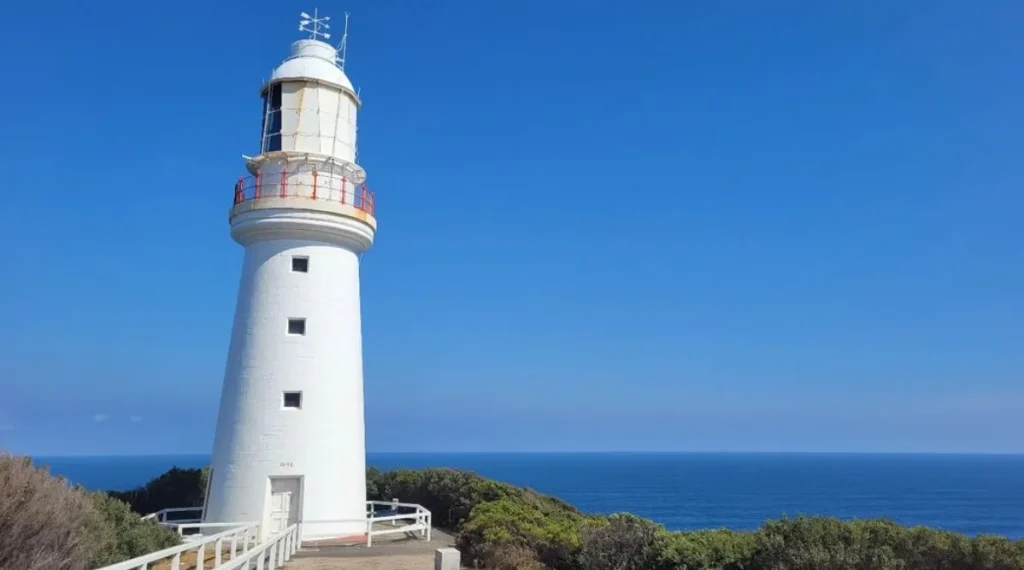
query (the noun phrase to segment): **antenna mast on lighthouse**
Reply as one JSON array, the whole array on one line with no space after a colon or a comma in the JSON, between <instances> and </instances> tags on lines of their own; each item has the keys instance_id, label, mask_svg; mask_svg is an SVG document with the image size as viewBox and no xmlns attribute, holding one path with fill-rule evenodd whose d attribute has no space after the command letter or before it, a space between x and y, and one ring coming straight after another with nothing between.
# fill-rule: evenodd
<instances>
[{"instance_id":1,"label":"antenna mast on lighthouse","mask_svg":"<svg viewBox=\"0 0 1024 570\"><path fill-rule=\"evenodd\" d=\"M338 47L339 55L339 66L344 72L345 66L347 51L347 42L349 27L349 21L350 13L346 12L345 15L345 22L343 35Z\"/></svg>"}]
</instances>

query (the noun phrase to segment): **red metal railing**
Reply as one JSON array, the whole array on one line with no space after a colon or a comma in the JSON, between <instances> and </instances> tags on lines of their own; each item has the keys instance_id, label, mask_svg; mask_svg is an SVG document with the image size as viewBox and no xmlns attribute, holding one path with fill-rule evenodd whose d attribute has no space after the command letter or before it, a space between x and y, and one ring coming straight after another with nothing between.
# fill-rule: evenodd
<instances>
[{"instance_id":1,"label":"red metal railing","mask_svg":"<svg viewBox=\"0 0 1024 570\"><path fill-rule=\"evenodd\" d=\"M333 202L351 206L372 216L375 214L375 194L364 185L356 185L342 177L314 172L277 173L239 178L234 188L234 206L249 201L267 198L291 198Z\"/></svg>"}]
</instances>

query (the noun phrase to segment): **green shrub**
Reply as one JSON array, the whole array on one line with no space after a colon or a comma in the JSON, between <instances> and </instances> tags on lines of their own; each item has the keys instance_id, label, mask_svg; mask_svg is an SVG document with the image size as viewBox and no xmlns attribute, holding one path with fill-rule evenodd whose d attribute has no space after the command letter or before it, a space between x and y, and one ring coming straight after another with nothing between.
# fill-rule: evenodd
<instances>
[{"instance_id":1,"label":"green shrub","mask_svg":"<svg viewBox=\"0 0 1024 570\"><path fill-rule=\"evenodd\" d=\"M907 561L907 568L915 569L944 570L963 569L968 568L972 547L970 538L954 533L919 527L905 530L903 558Z\"/></svg>"},{"instance_id":2,"label":"green shrub","mask_svg":"<svg viewBox=\"0 0 1024 570\"><path fill-rule=\"evenodd\" d=\"M971 570L1015 570L1024 568L1024 541L1012 542L1004 537L988 536L980 536L971 541L970 566Z\"/></svg>"},{"instance_id":3,"label":"green shrub","mask_svg":"<svg viewBox=\"0 0 1024 570\"><path fill-rule=\"evenodd\" d=\"M757 567L766 570L856 570L869 568L873 570L901 570L908 567L908 555L914 551L907 528L886 520L876 520L845 522L835 518L799 518L768 522L756 535L757 543L755 558Z\"/></svg>"},{"instance_id":4,"label":"green shrub","mask_svg":"<svg viewBox=\"0 0 1024 570\"><path fill-rule=\"evenodd\" d=\"M485 546L477 563L489 570L544 570L545 566L538 560L534 551L526 547L503 544Z\"/></svg>"},{"instance_id":5,"label":"green shrub","mask_svg":"<svg viewBox=\"0 0 1024 570\"><path fill-rule=\"evenodd\" d=\"M721 530L669 533L659 554L659 561L654 567L666 570L743 570L748 568L756 548L756 539L754 534Z\"/></svg>"},{"instance_id":6,"label":"green shrub","mask_svg":"<svg viewBox=\"0 0 1024 570\"><path fill-rule=\"evenodd\" d=\"M403 502L421 504L432 512L434 526L457 531L474 508L481 504L508 498L513 498L540 505L546 510L562 510L578 514L576 509L563 501L510 485L487 479L472 472L443 468L418 471L399 470L382 473L375 470L368 471L368 498L380 500L390 500L397 497Z\"/></svg>"},{"instance_id":7,"label":"green shrub","mask_svg":"<svg viewBox=\"0 0 1024 570\"><path fill-rule=\"evenodd\" d=\"M138 488L127 491L112 491L108 494L129 504L134 511L141 515L151 514L166 508L187 507L203 507L209 474L209 467L201 469L186 469L175 467Z\"/></svg>"},{"instance_id":8,"label":"green shrub","mask_svg":"<svg viewBox=\"0 0 1024 570\"><path fill-rule=\"evenodd\" d=\"M104 523L92 538L97 547L93 553L92 562L93 568L109 565L180 544L180 538L175 532L161 527L151 520L143 521L138 514L134 512L128 504L103 493L94 493L89 496L92 508L101 516Z\"/></svg>"},{"instance_id":9,"label":"green shrub","mask_svg":"<svg viewBox=\"0 0 1024 570\"><path fill-rule=\"evenodd\" d=\"M583 542L583 529L608 523L602 519L585 517L573 511L550 509L545 510L543 503L506 498L496 501L481 503L473 509L469 517L462 526L457 538L458 547L466 554L467 560L486 563L490 553L495 547L526 548L535 554L535 558L550 568L575 568L579 566L579 555Z\"/></svg>"},{"instance_id":10,"label":"green shrub","mask_svg":"<svg viewBox=\"0 0 1024 570\"><path fill-rule=\"evenodd\" d=\"M666 534L664 528L651 521L629 514L618 514L610 516L606 525L593 525L583 529L582 535L583 540L580 556L581 566L588 570L645 570L656 565L665 546Z\"/></svg>"},{"instance_id":11,"label":"green shrub","mask_svg":"<svg viewBox=\"0 0 1024 570\"><path fill-rule=\"evenodd\" d=\"M769 522L756 534L757 546L752 560L755 568L763 570L1024 570L1024 542L1014 542L1002 537L981 536L973 539L959 534L925 528L908 528L890 521L878 520L844 522L831 518L799 518Z\"/></svg>"},{"instance_id":12,"label":"green shrub","mask_svg":"<svg viewBox=\"0 0 1024 570\"><path fill-rule=\"evenodd\" d=\"M764 570L836 570L855 569L863 556L853 526L831 518L813 519L800 517L794 520L769 521L757 535L757 566ZM889 570L887 565L876 570Z\"/></svg>"},{"instance_id":13,"label":"green shrub","mask_svg":"<svg viewBox=\"0 0 1024 570\"><path fill-rule=\"evenodd\" d=\"M366 470L366 489L367 500L390 500L391 498L385 499L381 494L380 489L382 481L382 474L379 469L372 467L368 467Z\"/></svg>"}]
</instances>

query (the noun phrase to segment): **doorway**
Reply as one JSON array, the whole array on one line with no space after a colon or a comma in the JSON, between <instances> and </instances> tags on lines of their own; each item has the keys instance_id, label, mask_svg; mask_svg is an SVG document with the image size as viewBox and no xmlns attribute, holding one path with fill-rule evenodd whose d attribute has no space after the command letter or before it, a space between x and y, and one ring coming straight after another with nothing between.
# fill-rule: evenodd
<instances>
[{"instance_id":1,"label":"doorway","mask_svg":"<svg viewBox=\"0 0 1024 570\"><path fill-rule=\"evenodd\" d=\"M270 477L270 497L265 517L267 533L268 537L283 531L300 520L302 477Z\"/></svg>"}]
</instances>

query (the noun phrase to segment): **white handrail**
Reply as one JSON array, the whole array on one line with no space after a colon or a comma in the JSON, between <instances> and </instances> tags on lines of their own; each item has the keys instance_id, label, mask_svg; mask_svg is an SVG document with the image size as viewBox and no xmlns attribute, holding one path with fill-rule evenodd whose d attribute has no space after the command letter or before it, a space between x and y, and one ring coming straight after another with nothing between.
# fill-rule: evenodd
<instances>
[{"instance_id":1,"label":"white handrail","mask_svg":"<svg viewBox=\"0 0 1024 570\"><path fill-rule=\"evenodd\" d=\"M258 539L259 526L251 523L238 523L234 528L206 537L162 550L137 557L126 561L103 567L97 570L132 570L136 569L147 570L150 563L159 561L168 558L172 558L171 565L172 570L178 570L182 554L193 550L197 550L197 570L202 570L205 559L205 547L210 544L214 544L215 552L215 558L214 569L221 565L222 557L225 541L229 540L231 545L230 553L232 562L237 558L239 542L241 543L243 555L250 551L250 545L255 546Z\"/></svg>"},{"instance_id":2,"label":"white handrail","mask_svg":"<svg viewBox=\"0 0 1024 570\"><path fill-rule=\"evenodd\" d=\"M427 510L418 504L407 503L403 503L392 501L386 501L370 500L366 502L369 505L393 506L412 508Z\"/></svg>"},{"instance_id":3,"label":"white handrail","mask_svg":"<svg viewBox=\"0 0 1024 570\"><path fill-rule=\"evenodd\" d=\"M141 520L155 520L158 522L197 522L201 520L204 507L180 507L176 508L166 508L150 514L143 516ZM174 521L167 521L167 513L174 513L187 512L190 511L200 511L200 517L196 518L187 518L177 519Z\"/></svg>"},{"instance_id":4,"label":"white handrail","mask_svg":"<svg viewBox=\"0 0 1024 570\"><path fill-rule=\"evenodd\" d=\"M426 541L430 541L432 526L432 513L421 505L413 504L396 504L403 507L415 508L415 512L378 517L371 509L366 519L305 520L301 522L304 530L311 525L326 524L355 523L361 523L365 525L363 534L366 538L366 544L368 548L372 546L372 536L379 535L412 532L418 532ZM415 520L412 524L390 529L374 530L372 525L377 522L399 521L401 520ZM368 501L368 505L374 503L394 505L397 503L377 501ZM303 532L304 537L314 539L308 532ZM324 539L330 538L330 534L323 535Z\"/></svg>"},{"instance_id":5,"label":"white handrail","mask_svg":"<svg viewBox=\"0 0 1024 570\"><path fill-rule=\"evenodd\" d=\"M140 518L156 521L160 526L173 529L184 536L184 530L231 527L227 530L210 536L199 534L188 535L184 544L101 568L96 570L148 570L150 563L172 557L170 570L179 570L182 552L197 551L197 570L203 570L206 545L215 544L214 569L222 570L222 558L225 542L230 541L231 546L229 562L223 566L223 570L230 570L242 567L246 560L255 562L257 570L265 570L263 566L267 553L271 556L270 570L289 560L298 549L302 538L302 530L316 524L357 523L364 526L363 534L366 538L367 547L372 546L372 537L376 535L417 532L429 542L431 534L432 513L419 504L366 500L367 509L366 518L311 521L302 521L269 538L263 538L259 523L249 522L225 523L203 523L201 519L186 518L167 520L167 514L194 511L203 512L203 507L183 507L163 509ZM396 513L386 516L377 516L375 507L379 506ZM392 528L375 530L374 523L392 521ZM397 521L410 521L412 524L396 525ZM406 513L399 512L399 508L413 510ZM241 557L238 552L239 541L242 545Z\"/></svg>"},{"instance_id":6,"label":"white handrail","mask_svg":"<svg viewBox=\"0 0 1024 570\"><path fill-rule=\"evenodd\" d=\"M231 528L243 525L255 525L256 523L244 522L246 523L232 522L221 523L215 522L210 522L206 523L202 522L177 523L173 522L169 522L165 523L161 523L162 526L175 527L179 530L187 529L219 528Z\"/></svg>"},{"instance_id":7,"label":"white handrail","mask_svg":"<svg viewBox=\"0 0 1024 570\"><path fill-rule=\"evenodd\" d=\"M248 569L251 561L255 559L256 563L256 570L274 570L291 560L292 555L296 553L299 547L299 524L297 523L272 536L248 552L237 558L233 558L223 566L219 565L215 566L215 570L237 570L243 568Z\"/></svg>"}]
</instances>

